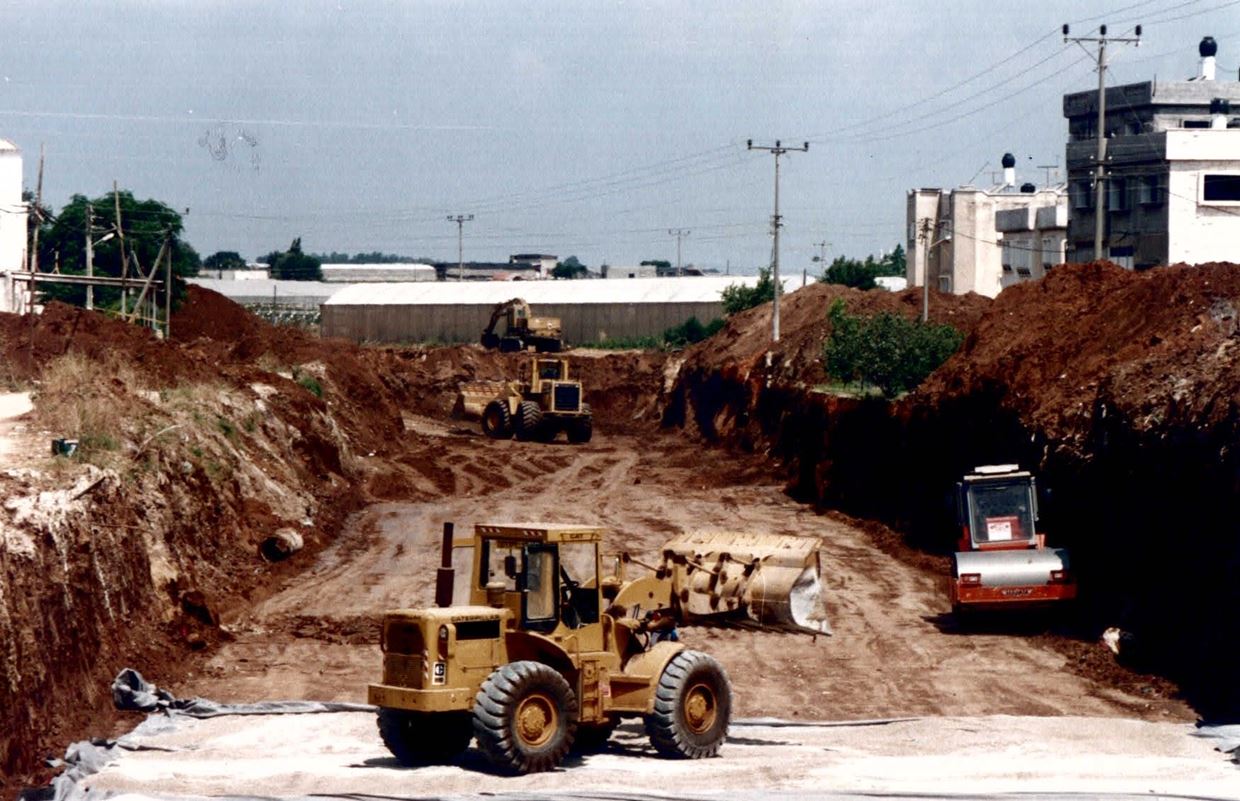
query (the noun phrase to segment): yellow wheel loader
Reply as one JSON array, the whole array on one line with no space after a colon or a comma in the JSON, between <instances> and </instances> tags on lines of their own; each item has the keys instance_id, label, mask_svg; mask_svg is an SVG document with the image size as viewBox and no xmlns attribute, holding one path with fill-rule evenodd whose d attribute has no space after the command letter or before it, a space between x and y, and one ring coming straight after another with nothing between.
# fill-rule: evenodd
<instances>
[{"instance_id":1,"label":"yellow wheel loader","mask_svg":"<svg viewBox=\"0 0 1240 801\"><path fill-rule=\"evenodd\" d=\"M530 305L521 298L514 298L498 304L494 307L487 326L481 336L481 344L488 349L498 349L502 352L517 352L532 347L539 353L560 351L564 348L560 318L533 316ZM498 334L495 329L502 318L504 322L504 331Z\"/></svg>"},{"instance_id":2,"label":"yellow wheel loader","mask_svg":"<svg viewBox=\"0 0 1240 801\"><path fill-rule=\"evenodd\" d=\"M654 750L668 758L702 758L716 755L726 737L732 713L732 692L726 672L712 656L685 647L662 620L699 625L735 625L814 634L830 634L822 607L818 539L793 536L714 534L678 537L665 545L657 564L645 565L626 555L605 559L600 549L604 532L597 527L543 524L477 525L472 540L454 541L451 523L444 526L442 561L436 584L436 608L387 611L382 624L383 679L368 687L369 702L379 707L378 726L384 743L403 765L453 762L473 741L499 771L520 774L554 769L572 751L600 750L621 718L642 718ZM626 574L633 563L651 571L631 579ZM469 604L453 606L458 590Z\"/></svg>"},{"instance_id":3,"label":"yellow wheel loader","mask_svg":"<svg viewBox=\"0 0 1240 801\"><path fill-rule=\"evenodd\" d=\"M590 442L593 430L591 409L585 402L582 383L571 378L569 361L563 358L533 357L523 368L521 380L503 382L485 381L467 382L460 385L454 411L455 416L481 420L482 432L491 438L531 440L548 442L554 440L560 431L564 431L570 443Z\"/></svg>"}]
</instances>

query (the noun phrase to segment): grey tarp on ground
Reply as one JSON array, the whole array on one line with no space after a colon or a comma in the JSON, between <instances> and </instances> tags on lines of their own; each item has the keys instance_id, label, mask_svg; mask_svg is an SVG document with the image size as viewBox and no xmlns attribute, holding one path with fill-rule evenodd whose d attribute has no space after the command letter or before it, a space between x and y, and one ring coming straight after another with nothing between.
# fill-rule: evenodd
<instances>
[{"instance_id":1,"label":"grey tarp on ground","mask_svg":"<svg viewBox=\"0 0 1240 801\"><path fill-rule=\"evenodd\" d=\"M1224 725L1201 725L1192 734L1196 736L1216 740L1216 746L1219 751L1232 755L1232 761L1240 765L1240 724L1226 724Z\"/></svg>"},{"instance_id":2,"label":"grey tarp on ground","mask_svg":"<svg viewBox=\"0 0 1240 801\"><path fill-rule=\"evenodd\" d=\"M179 699L145 681L137 671L124 669L111 685L116 708L151 712L147 719L130 733L114 741L101 740L83 741L69 746L64 760L56 761L66 769L48 787L24 793L18 798L28 801L96 801L133 793L88 793L79 786L82 779L98 771L124 751L154 750L141 744L144 739L177 729L176 717L209 718L228 715L272 715L372 711L376 708L365 704L303 701L278 701L243 704L222 704L203 699ZM566 793L495 793L443 796L384 796L395 801L426 799L451 799L455 801L528 801L551 798L560 801L663 801L680 798L716 801L812 801L860 801L864 799L933 799L937 801L971 801L983 799L1018 799L1022 801L1135 801L1149 796L1123 793L1038 793L953 794L816 791L782 791L758 792L744 791L687 795L601 792L588 794ZM736 726L818 727L827 726L880 726L918 718L902 718L832 722L790 721L766 718L733 721ZM1240 725L1199 726L1195 736L1218 739L1218 748L1240 762ZM372 796L344 794L290 797L290 801L358 801ZM213 797L219 801L271 801L266 797L231 795ZM180 801L184 796L142 794L136 796L161 801ZM1207 797L1193 796L1194 801L1212 801Z\"/></svg>"},{"instance_id":3,"label":"grey tarp on ground","mask_svg":"<svg viewBox=\"0 0 1240 801\"><path fill-rule=\"evenodd\" d=\"M302 700L258 702L243 704L223 704L200 698L180 699L148 682L135 669L125 668L115 678L111 687L114 706L120 710L131 710L151 713L149 717L131 732L115 740L95 739L70 744L63 760L53 760L52 767L65 767L48 787L24 792L18 796L23 801L73 801L87 798L78 786L81 779L97 772L105 765L127 750L143 750L148 747L137 744L144 738L176 729L175 717L208 718L229 715L276 715L374 711L374 706L355 703L306 701Z\"/></svg>"}]
</instances>

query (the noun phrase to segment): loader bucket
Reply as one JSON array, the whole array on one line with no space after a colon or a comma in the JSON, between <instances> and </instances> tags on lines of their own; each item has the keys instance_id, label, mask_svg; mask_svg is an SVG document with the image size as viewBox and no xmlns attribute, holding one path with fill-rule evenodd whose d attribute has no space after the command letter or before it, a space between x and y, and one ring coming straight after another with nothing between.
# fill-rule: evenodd
<instances>
[{"instance_id":1,"label":"loader bucket","mask_svg":"<svg viewBox=\"0 0 1240 801\"><path fill-rule=\"evenodd\" d=\"M766 629L830 634L823 601L818 538L787 535L721 533L684 534L667 543L663 550L664 565L673 572L681 610L687 622L724 622Z\"/></svg>"},{"instance_id":2,"label":"loader bucket","mask_svg":"<svg viewBox=\"0 0 1240 801\"><path fill-rule=\"evenodd\" d=\"M489 381L462 382L458 387L458 392L453 409L453 417L460 419L479 419L488 403L499 396L504 388L503 382Z\"/></svg>"}]
</instances>

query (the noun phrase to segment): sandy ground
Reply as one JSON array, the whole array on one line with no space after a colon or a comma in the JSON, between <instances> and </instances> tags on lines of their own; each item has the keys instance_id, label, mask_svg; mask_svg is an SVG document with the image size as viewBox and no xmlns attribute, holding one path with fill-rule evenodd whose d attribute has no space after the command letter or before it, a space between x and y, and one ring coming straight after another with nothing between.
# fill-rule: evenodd
<instances>
[{"instance_id":1,"label":"sandy ground","mask_svg":"<svg viewBox=\"0 0 1240 801\"><path fill-rule=\"evenodd\" d=\"M410 425L418 435L441 438L455 493L433 503L377 504L355 519L347 532L298 580L241 618L224 622L237 637L209 659L205 671L172 688L178 695L199 695L223 701L293 698L365 702L367 683L378 678L381 668L375 624L384 609L431 604L442 522L454 521L459 533L469 533L476 522L535 520L600 524L610 528L609 548L653 555L664 541L685 530L704 529L810 534L820 536L832 638L692 627L681 632L688 645L717 655L734 682L738 715L815 719L861 719L915 715L1045 715L1138 716L1153 720L1191 721L1195 717L1184 704L1152 694L1129 695L1074 674L1063 655L1034 638L1003 633L959 633L947 622L942 580L878 551L869 535L789 500L778 486L747 472L720 452L686 449L681 439L599 437L585 447L487 441L468 430L417 417Z\"/></svg>"},{"instance_id":2,"label":"sandy ground","mask_svg":"<svg viewBox=\"0 0 1240 801\"><path fill-rule=\"evenodd\" d=\"M189 796L241 795L272 798L327 794L357 797L438 797L483 794L571 794L576 797L681 797L685 794L755 798L778 791L781 798L812 798L841 793L978 795L1046 793L1171 795L1240 799L1240 771L1204 740L1190 736L1188 725L1086 717L952 717L913 719L875 725L735 725L718 759L691 761L662 760L653 755L639 722L622 725L604 752L580 759L550 773L508 778L489 773L480 753L470 750L459 765L406 769L398 766L379 741L370 713L180 719L177 731L141 740L147 750L126 753L82 786L96 792Z\"/></svg>"},{"instance_id":3,"label":"sandy ground","mask_svg":"<svg viewBox=\"0 0 1240 801\"><path fill-rule=\"evenodd\" d=\"M19 419L32 410L31 396L29 392L17 392L13 393L0 393L0 470L22 465L27 461L27 453L32 444L33 437L28 434L26 424Z\"/></svg>"},{"instance_id":4,"label":"sandy ground","mask_svg":"<svg viewBox=\"0 0 1240 801\"><path fill-rule=\"evenodd\" d=\"M720 758L699 763L655 759L639 722L624 724L605 752L551 774L508 779L490 774L477 751L469 750L458 767L399 769L378 738L373 715L358 713L189 720L151 745L163 750L129 753L88 782L96 790L183 795L248 794L285 797L314 793L413 795L526 792L693 792L714 795L753 790L796 791L799 797L845 792L979 793L1028 792L1180 793L1240 799L1240 772L1207 742L1189 736L1193 712L1178 701L1147 693L1129 694L1086 678L1041 637L957 631L946 622L942 579L878 550L869 534L791 501L749 461L685 447L682 439L599 436L586 447L488 441L464 426L413 417L410 432L443 444L430 475L448 490L438 502L377 504L353 519L342 537L295 580L246 613L223 621L233 637L208 658L201 670L169 688L178 696L197 695L227 702L300 698L359 702L382 668L374 627L384 609L430 604L442 522L451 521L465 534L478 522L532 520L595 523L610 529L609 548L647 555L681 531L705 529L809 534L820 536L832 638L698 628L681 631L687 644L718 656L734 682L737 717L844 722L784 727L737 725ZM883 726L858 723L881 718L903 718Z\"/></svg>"}]
</instances>

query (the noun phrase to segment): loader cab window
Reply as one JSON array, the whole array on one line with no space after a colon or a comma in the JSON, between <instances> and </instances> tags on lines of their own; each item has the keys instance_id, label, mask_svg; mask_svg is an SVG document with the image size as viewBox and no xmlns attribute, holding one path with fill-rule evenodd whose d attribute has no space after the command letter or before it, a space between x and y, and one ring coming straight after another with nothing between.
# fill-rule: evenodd
<instances>
[{"instance_id":1,"label":"loader cab window","mask_svg":"<svg viewBox=\"0 0 1240 801\"><path fill-rule=\"evenodd\" d=\"M560 544L561 614L563 622L571 628L599 622L599 605L598 558L597 543L589 542L565 543Z\"/></svg>"},{"instance_id":2,"label":"loader cab window","mask_svg":"<svg viewBox=\"0 0 1240 801\"><path fill-rule=\"evenodd\" d=\"M557 561L554 547L540 544L531 544L526 547L522 613L526 628L537 631L547 631L554 628L558 620L558 598L559 578L557 574Z\"/></svg>"},{"instance_id":3,"label":"loader cab window","mask_svg":"<svg viewBox=\"0 0 1240 801\"><path fill-rule=\"evenodd\" d=\"M505 542L496 540L483 540L482 573L479 577L479 588L485 588L490 582L503 582L506 591L516 591L523 557L522 544Z\"/></svg>"},{"instance_id":4,"label":"loader cab window","mask_svg":"<svg viewBox=\"0 0 1240 801\"><path fill-rule=\"evenodd\" d=\"M561 380L561 364L557 361L544 361L539 363L538 368L539 378L545 380Z\"/></svg>"},{"instance_id":5,"label":"loader cab window","mask_svg":"<svg viewBox=\"0 0 1240 801\"><path fill-rule=\"evenodd\" d=\"M973 542L980 544L1033 540L1035 534L1035 511L1032 486L1028 483L982 483L972 484L969 489L970 527Z\"/></svg>"}]
</instances>

